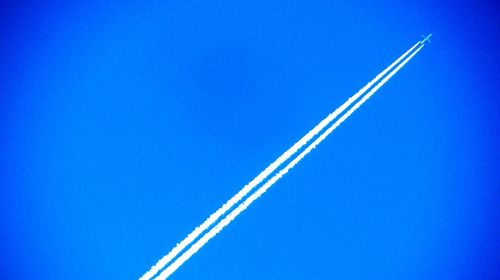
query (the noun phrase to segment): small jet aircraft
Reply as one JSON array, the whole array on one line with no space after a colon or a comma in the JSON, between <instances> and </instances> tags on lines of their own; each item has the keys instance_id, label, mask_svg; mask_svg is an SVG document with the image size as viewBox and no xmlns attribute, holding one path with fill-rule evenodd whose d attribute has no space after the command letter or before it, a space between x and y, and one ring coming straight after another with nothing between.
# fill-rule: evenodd
<instances>
[{"instance_id":1,"label":"small jet aircraft","mask_svg":"<svg viewBox=\"0 0 500 280\"><path fill-rule=\"evenodd\" d=\"M422 45L423 44L427 41L430 43L431 43L430 38L432 35L432 33L430 33L430 34L426 36L424 35L419 35L423 38L425 39L421 40Z\"/></svg>"}]
</instances>

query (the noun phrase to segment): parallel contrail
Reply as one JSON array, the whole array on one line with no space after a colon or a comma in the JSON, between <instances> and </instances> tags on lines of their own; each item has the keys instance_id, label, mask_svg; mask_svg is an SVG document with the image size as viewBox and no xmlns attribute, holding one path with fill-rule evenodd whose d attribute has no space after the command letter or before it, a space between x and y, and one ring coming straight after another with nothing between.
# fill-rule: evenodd
<instances>
[{"instance_id":1,"label":"parallel contrail","mask_svg":"<svg viewBox=\"0 0 500 280\"><path fill-rule=\"evenodd\" d=\"M187 250L156 277L155 280L162 280L167 278L174 272L187 260L232 221L252 203L264 193L276 182L282 177L319 144L365 102L410 60L425 46L422 42L418 42L408 51L396 61L399 61L419 45L419 47L369 91L360 101L355 104L331 126L306 148L295 158L291 161L282 169L241 203L217 224L198 240ZM334 113L341 109L339 108Z\"/></svg>"},{"instance_id":2,"label":"parallel contrail","mask_svg":"<svg viewBox=\"0 0 500 280\"><path fill-rule=\"evenodd\" d=\"M420 44L420 41L402 55L367 84L338 108L324 119L277 159L272 163L256 177L246 185L235 195L231 198L199 226L194 229L190 234L173 248L168 254L163 257L143 275L140 278L140 280L152 279L159 271L196 239L230 209L278 168L305 145L328 125L369 89L389 71Z\"/></svg>"}]
</instances>

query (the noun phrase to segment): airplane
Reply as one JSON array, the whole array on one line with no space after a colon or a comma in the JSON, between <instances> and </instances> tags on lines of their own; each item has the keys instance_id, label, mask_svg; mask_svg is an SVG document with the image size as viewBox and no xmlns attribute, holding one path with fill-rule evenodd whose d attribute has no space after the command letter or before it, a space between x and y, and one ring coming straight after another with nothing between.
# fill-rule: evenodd
<instances>
[{"instance_id":1,"label":"airplane","mask_svg":"<svg viewBox=\"0 0 500 280\"><path fill-rule=\"evenodd\" d=\"M421 40L422 45L423 44L427 41L430 43L431 43L430 38L432 35L432 33L430 33L430 34L426 36L422 35L419 35L425 39Z\"/></svg>"}]
</instances>

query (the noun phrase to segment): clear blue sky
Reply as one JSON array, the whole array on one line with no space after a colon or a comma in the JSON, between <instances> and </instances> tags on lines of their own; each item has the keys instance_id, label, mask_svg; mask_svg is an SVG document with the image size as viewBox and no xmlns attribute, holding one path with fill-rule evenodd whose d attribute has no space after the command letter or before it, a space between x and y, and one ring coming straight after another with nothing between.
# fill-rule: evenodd
<instances>
[{"instance_id":1,"label":"clear blue sky","mask_svg":"<svg viewBox=\"0 0 500 280\"><path fill-rule=\"evenodd\" d=\"M174 279L500 279L499 137L500 45L498 7L493 1L229 1L61 1L20 1L2 1L0 21L0 279L136 279L181 239L307 131L416 42L420 34L433 32L433 40L397 75L299 165L175 273Z\"/></svg>"}]
</instances>

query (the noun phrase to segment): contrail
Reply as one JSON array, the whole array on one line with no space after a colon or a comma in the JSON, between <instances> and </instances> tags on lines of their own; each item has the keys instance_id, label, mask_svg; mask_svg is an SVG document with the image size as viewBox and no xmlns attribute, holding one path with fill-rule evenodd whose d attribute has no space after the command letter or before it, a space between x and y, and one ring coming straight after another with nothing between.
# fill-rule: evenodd
<instances>
[{"instance_id":1,"label":"contrail","mask_svg":"<svg viewBox=\"0 0 500 280\"><path fill-rule=\"evenodd\" d=\"M187 260L232 221L252 203L257 199L282 177L319 144L341 124L355 111L365 102L409 61L423 48L424 44L420 41L409 50L413 50L416 46L420 45L418 48L368 92L360 101L355 104L331 126L296 157L270 179L247 198L210 230L197 241L187 250L156 277L155 280L162 280L167 278L174 272Z\"/></svg>"},{"instance_id":2,"label":"contrail","mask_svg":"<svg viewBox=\"0 0 500 280\"><path fill-rule=\"evenodd\" d=\"M206 230L251 191L299 150L336 118L379 80L405 57L421 43L418 42L374 78L355 94L349 98L346 102L329 115L280 156L256 177L246 185L235 195L231 198L205 220L201 225L197 227L184 239L173 248L168 254L163 257L143 275L140 278L140 280L152 279L159 271L196 239Z\"/></svg>"}]
</instances>

